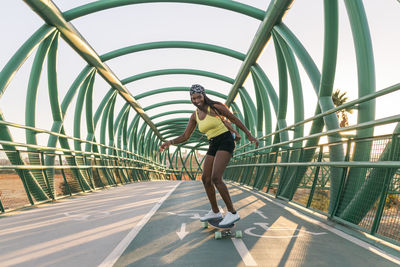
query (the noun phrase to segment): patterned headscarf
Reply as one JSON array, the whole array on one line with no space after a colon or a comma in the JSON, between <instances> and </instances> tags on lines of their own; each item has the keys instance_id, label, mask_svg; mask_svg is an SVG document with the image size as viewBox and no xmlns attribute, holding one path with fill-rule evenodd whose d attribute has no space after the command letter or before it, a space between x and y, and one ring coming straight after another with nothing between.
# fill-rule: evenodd
<instances>
[{"instance_id":1,"label":"patterned headscarf","mask_svg":"<svg viewBox=\"0 0 400 267\"><path fill-rule=\"evenodd\" d=\"M198 84L195 84L191 86L190 91L190 95L192 95L196 93L201 94L205 95L203 94L205 94L205 90L204 87Z\"/></svg>"}]
</instances>

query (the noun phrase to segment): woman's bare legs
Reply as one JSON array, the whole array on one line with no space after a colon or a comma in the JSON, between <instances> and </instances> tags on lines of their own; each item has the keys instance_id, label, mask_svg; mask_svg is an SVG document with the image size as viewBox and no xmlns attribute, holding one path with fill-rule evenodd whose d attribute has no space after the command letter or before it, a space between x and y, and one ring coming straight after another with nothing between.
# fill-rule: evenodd
<instances>
[{"instance_id":1,"label":"woman's bare legs","mask_svg":"<svg viewBox=\"0 0 400 267\"><path fill-rule=\"evenodd\" d=\"M218 203L217 205L216 194L215 189L211 179L212 169L213 171L214 156L208 155L206 155L206 158L204 162L203 169L202 180L206 193L211 205L213 212L217 213L219 212Z\"/></svg>"},{"instance_id":2,"label":"woman's bare legs","mask_svg":"<svg viewBox=\"0 0 400 267\"><path fill-rule=\"evenodd\" d=\"M232 156L229 152L220 150L216 153L214 160L213 168L211 176L212 183L214 184L222 198L229 212L233 213L236 211L235 210L232 203L229 192L222 178L224 172Z\"/></svg>"},{"instance_id":3,"label":"woman's bare legs","mask_svg":"<svg viewBox=\"0 0 400 267\"><path fill-rule=\"evenodd\" d=\"M216 153L215 157L207 155L204 163L202 179L204 187L211 205L212 209L216 214L219 210L216 199L216 195L214 185L218 190L229 212L233 213L236 211L233 207L229 192L225 184L222 179L222 176L231 157L232 156L229 152L220 150Z\"/></svg>"}]
</instances>

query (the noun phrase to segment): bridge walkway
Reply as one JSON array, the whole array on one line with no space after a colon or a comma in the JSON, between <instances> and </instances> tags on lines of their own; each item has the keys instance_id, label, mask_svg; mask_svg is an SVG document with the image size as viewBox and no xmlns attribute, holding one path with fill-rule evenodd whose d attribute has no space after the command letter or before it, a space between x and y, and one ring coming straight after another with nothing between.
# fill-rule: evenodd
<instances>
[{"instance_id":1,"label":"bridge walkway","mask_svg":"<svg viewBox=\"0 0 400 267\"><path fill-rule=\"evenodd\" d=\"M213 228L203 229L198 217L210 209L201 181L157 181L130 184L91 193L15 214L0 217L0 266L400 266L400 254L389 253L339 230L320 220L307 216L298 210L270 197L233 184L228 184L235 206L242 218L237 225L237 229L243 231L243 238L215 240ZM222 200L218 199L220 206L224 208Z\"/></svg>"}]
</instances>

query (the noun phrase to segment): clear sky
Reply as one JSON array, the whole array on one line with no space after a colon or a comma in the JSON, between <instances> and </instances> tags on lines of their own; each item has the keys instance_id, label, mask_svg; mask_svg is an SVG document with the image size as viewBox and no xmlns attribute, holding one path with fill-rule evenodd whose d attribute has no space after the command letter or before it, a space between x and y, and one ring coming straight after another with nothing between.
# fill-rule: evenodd
<instances>
[{"instance_id":1,"label":"clear sky","mask_svg":"<svg viewBox=\"0 0 400 267\"><path fill-rule=\"evenodd\" d=\"M148 3L121 7L95 13L72 21L73 25L85 38L99 55L130 45L156 41L174 40L204 42L227 47L246 54L260 21L232 12L205 6L177 3ZM395 0L368 0L363 1L370 27L373 44L376 73L376 89L380 90L399 82L400 72L400 48L400 3ZM194 68L214 72L235 78L241 65L240 61L208 52L179 49L164 49L137 53L108 61L107 64L120 79L148 71L166 68ZM0 70L21 45L45 22L22 0L3 0L0 12L0 30L2 38L0 45ZM319 68L321 69L323 51L323 1L295 1L284 19L284 23L294 32L309 52ZM352 37L344 1L339 1L340 10L339 53L334 89L338 88L347 92L350 100L357 98L358 94L356 62ZM25 118L24 104L31 65L34 57L32 55L20 70L0 99L0 108L7 121L24 124ZM231 88L230 84L203 77L182 75L156 77L135 82L126 86L133 96L149 90L173 86L189 86L194 83L202 83L206 88L227 94ZM60 41L58 67L58 81L61 100L76 76L86 64L65 42ZM45 77L43 74L38 95L37 118L37 128L49 129L52 122ZM277 69L273 44L271 41L264 50L258 61L276 88L278 88ZM377 118L399 114L400 93L378 99L377 106ZM300 64L299 66L302 76L305 105L305 118L312 116L316 105L315 93ZM185 98L190 99L185 95L168 94L153 98L144 98L138 102L144 107L159 101ZM63 11L93 1L75 0L55 0L54 3ZM99 76L95 85L95 108L109 87ZM240 2L265 10L271 1L249 0ZM293 123L292 97L290 95L287 119L288 124ZM254 97L254 93L251 77L244 85ZM24 141L23 131L16 131L14 135L16 141ZM71 125L73 117L73 108L66 116L66 124ZM377 129L376 134L390 133L392 128ZM162 107L147 113L152 116L162 111ZM119 100L116 107L117 113L124 102ZM82 137L84 138L85 121L82 120ZM195 109L190 105L184 105L184 109ZM72 135L72 126L68 128L67 134ZM349 120L354 123L356 116L352 115Z\"/></svg>"}]
</instances>

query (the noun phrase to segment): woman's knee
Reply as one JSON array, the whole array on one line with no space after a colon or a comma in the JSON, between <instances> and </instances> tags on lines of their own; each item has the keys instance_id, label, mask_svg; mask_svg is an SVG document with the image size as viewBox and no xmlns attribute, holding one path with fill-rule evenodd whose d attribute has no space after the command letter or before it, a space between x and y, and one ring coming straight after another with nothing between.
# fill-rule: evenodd
<instances>
[{"instance_id":1,"label":"woman's knee","mask_svg":"<svg viewBox=\"0 0 400 267\"><path fill-rule=\"evenodd\" d=\"M202 178L201 178L204 185L206 186L210 186L212 184L211 179L211 177L210 176L202 175Z\"/></svg>"},{"instance_id":2,"label":"woman's knee","mask_svg":"<svg viewBox=\"0 0 400 267\"><path fill-rule=\"evenodd\" d=\"M211 177L211 181L212 181L214 185L218 187L218 185L224 184L223 183L222 178L221 176L213 175Z\"/></svg>"}]
</instances>

